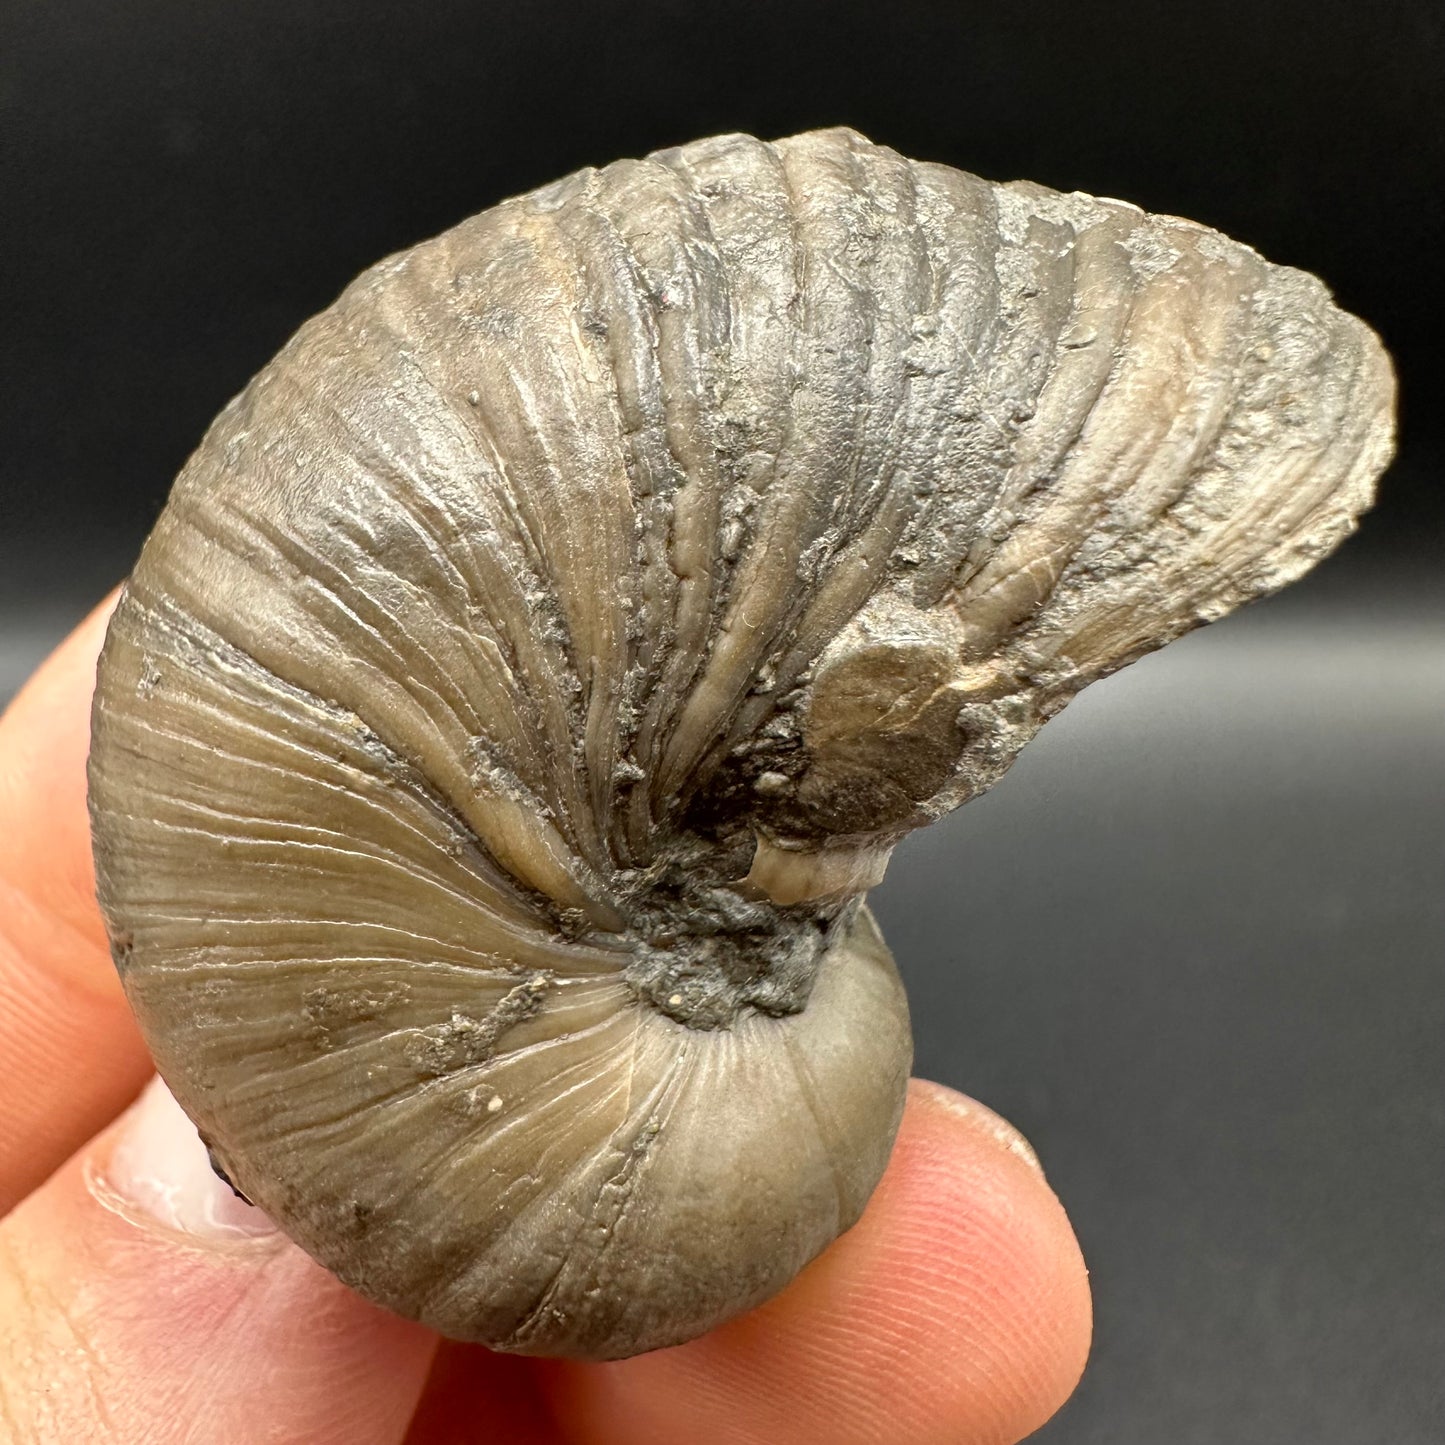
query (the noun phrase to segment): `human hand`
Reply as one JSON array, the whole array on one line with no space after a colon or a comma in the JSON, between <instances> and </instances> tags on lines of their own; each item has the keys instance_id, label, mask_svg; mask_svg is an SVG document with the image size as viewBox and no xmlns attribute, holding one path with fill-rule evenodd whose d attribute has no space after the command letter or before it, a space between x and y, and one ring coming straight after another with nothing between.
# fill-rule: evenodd
<instances>
[{"instance_id":1,"label":"human hand","mask_svg":"<svg viewBox=\"0 0 1445 1445\"><path fill-rule=\"evenodd\" d=\"M59 647L0 721L0 1248L0 1441L70 1445L244 1445L259 1441L319 1445L678 1445L1005 1445L1035 1430L1066 1398L1082 1369L1091 1329L1086 1271L1066 1219L1025 1142L995 1114L943 1087L915 1080L891 1164L861 1221L767 1305L690 1344L613 1364L528 1360L443 1341L355 1296L230 1193L211 1172L195 1132L157 1081L116 979L93 895L84 769L95 661L110 608L104 604Z\"/></svg>"}]
</instances>

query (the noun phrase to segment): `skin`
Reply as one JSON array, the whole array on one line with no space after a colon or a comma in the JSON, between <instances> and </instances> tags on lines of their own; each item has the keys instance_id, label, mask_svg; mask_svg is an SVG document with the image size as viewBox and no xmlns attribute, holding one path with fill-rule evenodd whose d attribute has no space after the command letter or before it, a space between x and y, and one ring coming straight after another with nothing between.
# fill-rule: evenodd
<instances>
[{"instance_id":1,"label":"skin","mask_svg":"<svg viewBox=\"0 0 1445 1445\"><path fill-rule=\"evenodd\" d=\"M446 1342L359 1299L277 1234L212 1242L166 1228L101 1185L123 1112L147 1082L151 1068L112 969L93 892L84 780L88 706L109 600L63 643L0 720L0 1099L0 1436L9 1441L171 1442L225 1439L365 1445L457 1445L471 1441L595 1445L891 1442L895 1445L1005 1445L1035 1431L1070 1395L1087 1357L1091 1318L1085 1267L1064 1213L1020 1136L990 1111L939 1085L915 1080L891 1165L860 1222L767 1306L687 1345L604 1365L505 1357Z\"/></svg>"}]
</instances>

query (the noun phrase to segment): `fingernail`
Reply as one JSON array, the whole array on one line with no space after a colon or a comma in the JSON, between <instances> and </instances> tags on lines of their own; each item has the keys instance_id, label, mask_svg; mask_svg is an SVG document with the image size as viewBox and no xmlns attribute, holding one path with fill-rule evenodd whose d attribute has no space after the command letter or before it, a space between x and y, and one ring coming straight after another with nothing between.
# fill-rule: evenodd
<instances>
[{"instance_id":1,"label":"fingernail","mask_svg":"<svg viewBox=\"0 0 1445 1445\"><path fill-rule=\"evenodd\" d=\"M124 1118L104 1171L106 1182L122 1199L167 1227L199 1238L215 1240L253 1238L276 1233L276 1227L264 1212L244 1202L212 1169L205 1144L159 1077L151 1082Z\"/></svg>"},{"instance_id":2,"label":"fingernail","mask_svg":"<svg viewBox=\"0 0 1445 1445\"><path fill-rule=\"evenodd\" d=\"M928 1081L928 1090L937 1103L946 1110L983 1128L1002 1147L1022 1160L1042 1176L1044 1172L1037 1153L1024 1135L1005 1119L977 1101L950 1088Z\"/></svg>"}]
</instances>

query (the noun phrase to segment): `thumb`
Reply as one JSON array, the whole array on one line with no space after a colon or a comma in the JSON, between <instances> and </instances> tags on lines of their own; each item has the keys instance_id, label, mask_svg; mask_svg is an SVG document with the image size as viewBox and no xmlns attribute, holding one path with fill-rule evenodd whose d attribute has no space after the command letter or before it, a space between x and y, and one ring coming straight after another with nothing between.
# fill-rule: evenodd
<instances>
[{"instance_id":1,"label":"thumb","mask_svg":"<svg viewBox=\"0 0 1445 1445\"><path fill-rule=\"evenodd\" d=\"M348 1290L285 1239L264 1215L244 1204L212 1172L196 1132L159 1080L153 1080L130 1111L0 1222L0 1431L16 1439L172 1442L251 1441L389 1445L402 1439L429 1367L436 1339L421 1327L386 1314Z\"/></svg>"}]
</instances>

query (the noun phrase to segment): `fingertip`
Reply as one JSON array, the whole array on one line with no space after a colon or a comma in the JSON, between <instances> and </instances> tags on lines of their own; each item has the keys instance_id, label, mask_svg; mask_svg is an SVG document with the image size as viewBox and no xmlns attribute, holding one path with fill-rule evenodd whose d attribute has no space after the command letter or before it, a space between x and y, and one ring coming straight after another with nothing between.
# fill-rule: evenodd
<instances>
[{"instance_id":1,"label":"fingertip","mask_svg":"<svg viewBox=\"0 0 1445 1445\"><path fill-rule=\"evenodd\" d=\"M1091 1315L1086 1269L1064 1212L1021 1136L991 1111L939 1085L915 1083L889 1168L862 1219L776 1299L699 1341L613 1365L556 1367L559 1408L574 1437L593 1445L691 1440L707 1445L759 1440L836 1445L895 1440L915 1445L1016 1442L1042 1425L1067 1399L1082 1372L1090 1341Z\"/></svg>"},{"instance_id":2,"label":"fingertip","mask_svg":"<svg viewBox=\"0 0 1445 1445\"><path fill-rule=\"evenodd\" d=\"M932 1081L914 1080L887 1196L878 1215L860 1222L870 1275L905 1308L909 1301L930 1300L942 1320L952 1305L958 1324L939 1345L958 1367L951 1381L943 1378L933 1404L944 1429L923 1439L1015 1442L1034 1432L1056 1413L1078 1386L1092 1341L1092 1304L1086 1264L1062 1203L1048 1183L1037 1152L1012 1124L974 1099ZM910 1235L925 1252L900 1245Z\"/></svg>"},{"instance_id":3,"label":"fingertip","mask_svg":"<svg viewBox=\"0 0 1445 1445\"><path fill-rule=\"evenodd\" d=\"M968 1131L985 1137L1043 1177L1044 1172L1041 1160L1032 1145L1014 1125L983 1104L945 1085L924 1079L912 1079L910 1083L910 1101L915 1111L939 1111L953 1119L962 1121Z\"/></svg>"},{"instance_id":4,"label":"fingertip","mask_svg":"<svg viewBox=\"0 0 1445 1445\"><path fill-rule=\"evenodd\" d=\"M429 1331L377 1308L352 1292L263 1222L206 1203L213 1186L196 1166L205 1149L156 1085L126 1114L0 1224L0 1377L12 1382L4 1406L36 1439L305 1440L310 1445L394 1445L403 1438L437 1343Z\"/></svg>"},{"instance_id":5,"label":"fingertip","mask_svg":"<svg viewBox=\"0 0 1445 1445\"><path fill-rule=\"evenodd\" d=\"M93 1150L87 1160L87 1181L100 1202L157 1222L181 1236L213 1241L271 1238L280 1242L276 1226L264 1213L246 1201L218 1175L194 1126L159 1077L153 1077L110 1140L108 1149Z\"/></svg>"}]
</instances>

